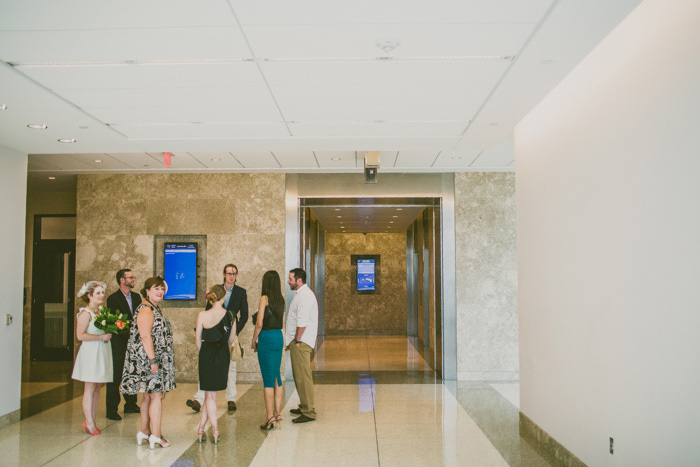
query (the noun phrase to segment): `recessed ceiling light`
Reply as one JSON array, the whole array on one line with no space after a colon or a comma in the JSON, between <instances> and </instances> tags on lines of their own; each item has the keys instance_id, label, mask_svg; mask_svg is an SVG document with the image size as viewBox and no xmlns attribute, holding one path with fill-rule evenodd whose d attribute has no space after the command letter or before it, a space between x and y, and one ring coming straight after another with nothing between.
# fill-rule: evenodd
<instances>
[{"instance_id":1,"label":"recessed ceiling light","mask_svg":"<svg viewBox=\"0 0 700 467\"><path fill-rule=\"evenodd\" d=\"M344 226L339 227L342 229L347 228Z\"/></svg>"},{"instance_id":2,"label":"recessed ceiling light","mask_svg":"<svg viewBox=\"0 0 700 467\"><path fill-rule=\"evenodd\" d=\"M65 143L76 143L77 141L76 139L72 138L61 138L63 139L58 139L58 142Z\"/></svg>"},{"instance_id":3,"label":"recessed ceiling light","mask_svg":"<svg viewBox=\"0 0 700 467\"><path fill-rule=\"evenodd\" d=\"M103 161L104 160L96 159L93 161L96 163L102 163Z\"/></svg>"},{"instance_id":4,"label":"recessed ceiling light","mask_svg":"<svg viewBox=\"0 0 700 467\"><path fill-rule=\"evenodd\" d=\"M211 161L214 162L218 162L222 160L219 158L212 158Z\"/></svg>"},{"instance_id":5,"label":"recessed ceiling light","mask_svg":"<svg viewBox=\"0 0 700 467\"><path fill-rule=\"evenodd\" d=\"M335 208L335 211L339 211L341 209L339 208Z\"/></svg>"},{"instance_id":6,"label":"recessed ceiling light","mask_svg":"<svg viewBox=\"0 0 700 467\"><path fill-rule=\"evenodd\" d=\"M398 215L394 215L391 217L395 218L398 218Z\"/></svg>"},{"instance_id":7,"label":"recessed ceiling light","mask_svg":"<svg viewBox=\"0 0 700 467\"><path fill-rule=\"evenodd\" d=\"M338 215L337 218L342 218L342 216Z\"/></svg>"},{"instance_id":8,"label":"recessed ceiling light","mask_svg":"<svg viewBox=\"0 0 700 467\"><path fill-rule=\"evenodd\" d=\"M335 161L339 161L342 159L338 157L335 157L330 160Z\"/></svg>"},{"instance_id":9,"label":"recessed ceiling light","mask_svg":"<svg viewBox=\"0 0 700 467\"><path fill-rule=\"evenodd\" d=\"M395 210L399 211L402 211L402 208L398 208Z\"/></svg>"},{"instance_id":10,"label":"recessed ceiling light","mask_svg":"<svg viewBox=\"0 0 700 467\"><path fill-rule=\"evenodd\" d=\"M5 104L0 104L0 111L8 110L7 109L7 105Z\"/></svg>"},{"instance_id":11,"label":"recessed ceiling light","mask_svg":"<svg viewBox=\"0 0 700 467\"><path fill-rule=\"evenodd\" d=\"M388 222L391 224L392 224L395 222L393 221Z\"/></svg>"},{"instance_id":12,"label":"recessed ceiling light","mask_svg":"<svg viewBox=\"0 0 700 467\"><path fill-rule=\"evenodd\" d=\"M31 129L41 129L41 130L49 128L44 124L28 124L27 127Z\"/></svg>"},{"instance_id":13,"label":"recessed ceiling light","mask_svg":"<svg viewBox=\"0 0 700 467\"><path fill-rule=\"evenodd\" d=\"M452 160L459 160L462 158L459 156L454 156L456 157L452 157Z\"/></svg>"},{"instance_id":14,"label":"recessed ceiling light","mask_svg":"<svg viewBox=\"0 0 700 467\"><path fill-rule=\"evenodd\" d=\"M54 180L57 178L53 176L49 176L48 179L50 180Z\"/></svg>"}]
</instances>

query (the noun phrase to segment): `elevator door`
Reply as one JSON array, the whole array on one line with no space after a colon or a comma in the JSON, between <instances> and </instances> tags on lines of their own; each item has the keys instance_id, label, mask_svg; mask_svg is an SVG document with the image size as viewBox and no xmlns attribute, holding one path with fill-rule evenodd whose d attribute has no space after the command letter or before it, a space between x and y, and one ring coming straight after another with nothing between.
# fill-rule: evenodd
<instances>
[{"instance_id":1,"label":"elevator door","mask_svg":"<svg viewBox=\"0 0 700 467\"><path fill-rule=\"evenodd\" d=\"M30 355L32 360L45 361L69 361L73 359L74 330L74 307L75 239L51 238L56 237L75 236L70 234L71 225L75 225L74 218L64 217L60 218L36 216L35 225L35 237L33 253L31 321L31 336ZM59 224L68 224L66 228Z\"/></svg>"}]
</instances>

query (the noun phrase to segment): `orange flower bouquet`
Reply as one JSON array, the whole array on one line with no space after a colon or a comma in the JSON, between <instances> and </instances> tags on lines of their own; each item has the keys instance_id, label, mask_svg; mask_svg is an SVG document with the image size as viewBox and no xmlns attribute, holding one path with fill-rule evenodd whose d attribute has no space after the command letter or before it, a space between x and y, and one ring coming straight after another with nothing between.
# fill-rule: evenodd
<instances>
[{"instance_id":1,"label":"orange flower bouquet","mask_svg":"<svg viewBox=\"0 0 700 467\"><path fill-rule=\"evenodd\" d=\"M132 323L129 315L121 313L117 310L113 313L108 307L100 306L94 323L97 328L109 333L120 334L127 334Z\"/></svg>"}]
</instances>

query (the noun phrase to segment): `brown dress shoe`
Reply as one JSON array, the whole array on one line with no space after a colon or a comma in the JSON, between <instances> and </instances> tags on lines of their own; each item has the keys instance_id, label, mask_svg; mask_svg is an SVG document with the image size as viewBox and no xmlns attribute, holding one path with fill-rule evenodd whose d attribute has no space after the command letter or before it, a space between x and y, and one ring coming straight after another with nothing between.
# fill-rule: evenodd
<instances>
[{"instance_id":1,"label":"brown dress shoe","mask_svg":"<svg viewBox=\"0 0 700 467\"><path fill-rule=\"evenodd\" d=\"M192 408L195 412L199 412L201 408L201 406L199 402L195 400L187 400L186 403L187 406Z\"/></svg>"},{"instance_id":2,"label":"brown dress shoe","mask_svg":"<svg viewBox=\"0 0 700 467\"><path fill-rule=\"evenodd\" d=\"M228 410L231 411L236 411L237 409L236 403L233 401L228 401Z\"/></svg>"},{"instance_id":3,"label":"brown dress shoe","mask_svg":"<svg viewBox=\"0 0 700 467\"><path fill-rule=\"evenodd\" d=\"M302 413L300 409L298 408L294 409L292 409L291 408L290 413L296 415L301 415Z\"/></svg>"},{"instance_id":4,"label":"brown dress shoe","mask_svg":"<svg viewBox=\"0 0 700 467\"><path fill-rule=\"evenodd\" d=\"M303 423L312 421L316 420L313 418L311 418L303 414L297 418L292 420L293 423Z\"/></svg>"}]
</instances>

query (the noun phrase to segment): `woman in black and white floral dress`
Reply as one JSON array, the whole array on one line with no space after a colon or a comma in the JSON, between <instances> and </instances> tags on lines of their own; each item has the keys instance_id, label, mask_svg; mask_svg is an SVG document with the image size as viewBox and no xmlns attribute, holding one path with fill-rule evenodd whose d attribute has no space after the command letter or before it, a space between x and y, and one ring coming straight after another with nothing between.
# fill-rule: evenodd
<instances>
[{"instance_id":1,"label":"woman in black and white floral dress","mask_svg":"<svg viewBox=\"0 0 700 467\"><path fill-rule=\"evenodd\" d=\"M141 445L144 440L148 440L152 450L156 445L167 447L170 443L161 435L162 399L164 394L175 388L174 359L174 348L171 324L163 315L158 305L166 293L167 285L161 277L152 277L147 279L141 293L145 300L134 312L134 317L129 339L120 389L123 394L131 394L144 393L140 408L142 423L141 429L137 434L137 444Z\"/></svg>"}]
</instances>

